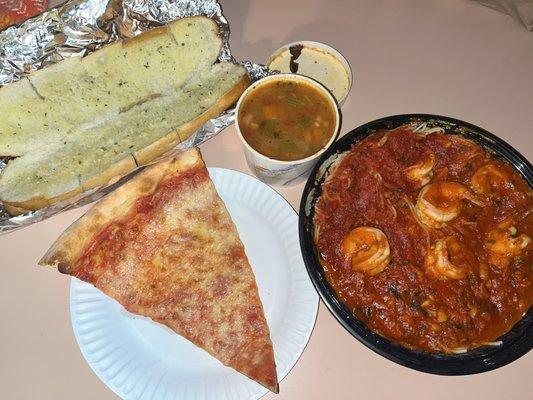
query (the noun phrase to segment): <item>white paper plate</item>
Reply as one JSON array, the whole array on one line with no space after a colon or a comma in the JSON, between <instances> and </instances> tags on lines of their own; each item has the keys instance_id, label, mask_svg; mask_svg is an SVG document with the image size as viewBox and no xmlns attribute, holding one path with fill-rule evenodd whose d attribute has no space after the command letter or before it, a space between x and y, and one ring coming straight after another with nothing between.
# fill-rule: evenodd
<instances>
[{"instance_id":1,"label":"white paper plate","mask_svg":"<svg viewBox=\"0 0 533 400\"><path fill-rule=\"evenodd\" d=\"M205 352L164 326L127 312L119 304L88 284L74 278L71 282L70 299L71 319L77 341L83 355L97 376L119 396L124 399L146 400L211 399L257 399L264 395L268 390L232 369L225 366ZM278 378L283 379L298 360L311 334L317 316L318 296L309 279L300 253L297 214L281 196L268 186L254 178L236 171L210 167L209 173L237 228L254 271L268 322L274 347Z\"/></svg>"}]
</instances>

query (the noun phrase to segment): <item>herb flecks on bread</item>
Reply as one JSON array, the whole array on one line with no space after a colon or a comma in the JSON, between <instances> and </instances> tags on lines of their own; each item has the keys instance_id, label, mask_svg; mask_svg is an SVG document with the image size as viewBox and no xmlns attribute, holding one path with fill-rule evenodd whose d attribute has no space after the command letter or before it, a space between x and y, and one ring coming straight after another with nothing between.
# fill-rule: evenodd
<instances>
[{"instance_id":1,"label":"herb flecks on bread","mask_svg":"<svg viewBox=\"0 0 533 400\"><path fill-rule=\"evenodd\" d=\"M113 43L83 58L71 58L32 73L29 77L0 88L0 156L18 157L8 163L0 178L0 198L10 211L36 210L81 193L86 190L106 184L116 176L120 176L164 153L187 138L206 122L234 103L249 82L245 69L232 63L216 63L222 44L215 21L205 17L192 17L182 19L144 33L126 41Z\"/></svg>"}]
</instances>

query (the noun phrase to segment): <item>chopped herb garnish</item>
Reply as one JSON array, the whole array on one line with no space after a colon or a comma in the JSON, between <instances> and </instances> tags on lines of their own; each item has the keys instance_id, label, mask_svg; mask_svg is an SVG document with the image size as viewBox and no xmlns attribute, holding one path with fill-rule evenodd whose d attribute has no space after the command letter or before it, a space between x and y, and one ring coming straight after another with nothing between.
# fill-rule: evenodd
<instances>
[{"instance_id":1,"label":"chopped herb garnish","mask_svg":"<svg viewBox=\"0 0 533 400\"><path fill-rule=\"evenodd\" d=\"M362 308L361 306L361 311L364 316L369 319L370 319L372 315L372 311L370 307L367 307L363 306Z\"/></svg>"},{"instance_id":2,"label":"chopped herb garnish","mask_svg":"<svg viewBox=\"0 0 533 400\"><path fill-rule=\"evenodd\" d=\"M292 97L286 97L286 103L291 107L296 108L301 106L302 105L300 101L296 97Z\"/></svg>"},{"instance_id":3,"label":"chopped herb garnish","mask_svg":"<svg viewBox=\"0 0 533 400\"><path fill-rule=\"evenodd\" d=\"M278 129L278 125L276 121L271 119L267 120L265 120L263 124L263 133L268 136L274 136Z\"/></svg>"},{"instance_id":4,"label":"chopped herb garnish","mask_svg":"<svg viewBox=\"0 0 533 400\"><path fill-rule=\"evenodd\" d=\"M524 262L524 258L522 256L518 256L514 258L514 261L516 264L520 264Z\"/></svg>"},{"instance_id":5,"label":"chopped herb garnish","mask_svg":"<svg viewBox=\"0 0 533 400\"><path fill-rule=\"evenodd\" d=\"M308 128L311 122L311 121L310 117L304 114L301 114L299 119L298 122L299 126L303 129L304 129Z\"/></svg>"},{"instance_id":6,"label":"chopped herb garnish","mask_svg":"<svg viewBox=\"0 0 533 400\"><path fill-rule=\"evenodd\" d=\"M402 298L401 297L401 294L397 287L393 284L395 283L390 283L388 287L389 291L398 299Z\"/></svg>"}]
</instances>

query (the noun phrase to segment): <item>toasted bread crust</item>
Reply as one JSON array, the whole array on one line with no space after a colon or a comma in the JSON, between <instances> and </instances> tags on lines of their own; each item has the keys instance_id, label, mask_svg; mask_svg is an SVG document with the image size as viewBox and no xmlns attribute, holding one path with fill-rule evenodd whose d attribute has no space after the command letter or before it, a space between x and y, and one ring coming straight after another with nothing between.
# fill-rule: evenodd
<instances>
[{"instance_id":1,"label":"toasted bread crust","mask_svg":"<svg viewBox=\"0 0 533 400\"><path fill-rule=\"evenodd\" d=\"M136 168L136 164L134 159L131 155L130 155L114 164L97 176L96 176L85 182L73 190L61 194L52 198L46 198L42 196L37 197L21 202L2 202L7 211L12 215L19 215L29 211L36 210L47 207L58 202L71 198L95 187L106 185L114 179L122 176Z\"/></svg>"},{"instance_id":2,"label":"toasted bread crust","mask_svg":"<svg viewBox=\"0 0 533 400\"><path fill-rule=\"evenodd\" d=\"M160 139L146 147L134 153L138 165L145 165L170 150L178 144L186 140L200 128L204 124L209 120L219 115L236 101L249 84L250 80L246 73L239 82L229 91L225 94L210 108L201 115Z\"/></svg>"},{"instance_id":3,"label":"toasted bread crust","mask_svg":"<svg viewBox=\"0 0 533 400\"><path fill-rule=\"evenodd\" d=\"M25 201L17 202L9 202L3 201L3 204L7 211L12 215L19 215L27 212L32 211L38 210L44 208L61 201L71 198L80 194L83 192L82 188L83 187L79 186L72 190L51 198L46 198L42 196L36 197Z\"/></svg>"},{"instance_id":4,"label":"toasted bread crust","mask_svg":"<svg viewBox=\"0 0 533 400\"><path fill-rule=\"evenodd\" d=\"M3 205L5 209L10 215L15 216L23 214L28 212L32 210L29 210L25 209L7 204L3 204Z\"/></svg>"},{"instance_id":5,"label":"toasted bread crust","mask_svg":"<svg viewBox=\"0 0 533 400\"><path fill-rule=\"evenodd\" d=\"M131 171L137 167L134 157L129 155L123 159L112 165L101 173L84 182L81 183L81 187L82 191L86 191L95 187L104 186L108 184L113 180L126 174Z\"/></svg>"}]
</instances>

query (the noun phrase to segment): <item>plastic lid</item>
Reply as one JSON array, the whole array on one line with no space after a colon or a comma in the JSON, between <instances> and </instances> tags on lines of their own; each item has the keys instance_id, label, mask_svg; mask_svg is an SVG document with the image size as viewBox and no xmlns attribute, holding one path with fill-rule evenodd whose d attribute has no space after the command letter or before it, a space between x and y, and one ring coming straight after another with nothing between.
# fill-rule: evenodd
<instances>
[{"instance_id":1,"label":"plastic lid","mask_svg":"<svg viewBox=\"0 0 533 400\"><path fill-rule=\"evenodd\" d=\"M351 87L352 81L352 74L350 66L344 57L336 50L329 46L322 43L309 41L299 41L285 45L272 54L267 64L270 70L276 70L286 73L295 73L309 77L318 81L331 91L339 104L343 102L347 96Z\"/></svg>"}]
</instances>

